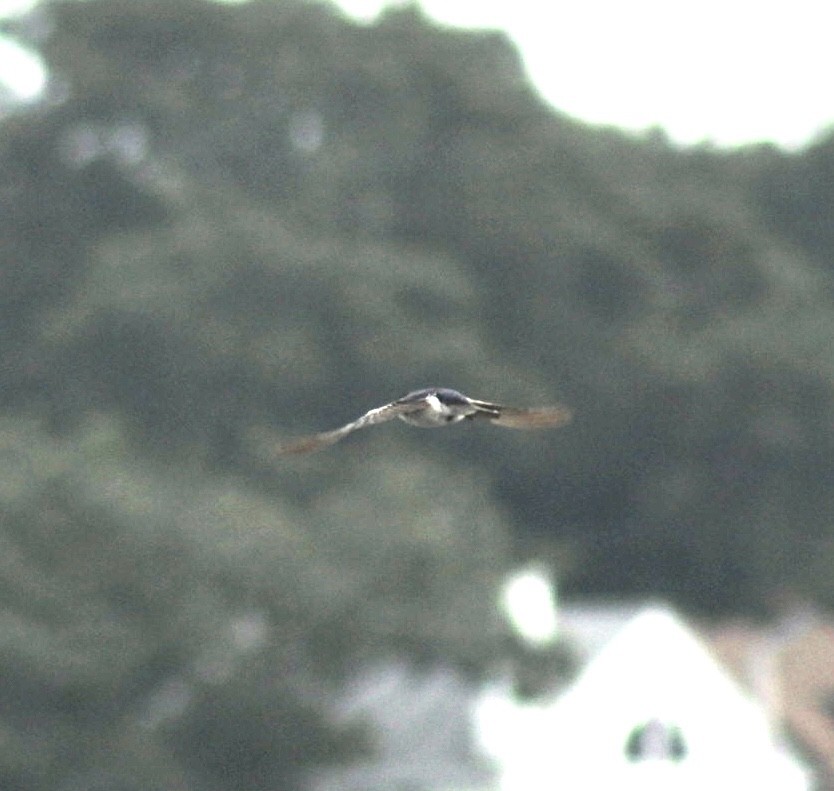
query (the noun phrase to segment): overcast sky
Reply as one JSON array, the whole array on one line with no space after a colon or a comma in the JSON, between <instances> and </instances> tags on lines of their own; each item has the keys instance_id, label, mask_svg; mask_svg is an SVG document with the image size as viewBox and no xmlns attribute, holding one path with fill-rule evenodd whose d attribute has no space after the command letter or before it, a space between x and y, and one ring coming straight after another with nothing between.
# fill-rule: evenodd
<instances>
[{"instance_id":1,"label":"overcast sky","mask_svg":"<svg viewBox=\"0 0 834 791\"><path fill-rule=\"evenodd\" d=\"M722 146L768 140L789 147L798 147L834 121L834 101L829 90L832 65L830 7L818 0L762 2L758 0L700 0L696 3L667 0L547 0L421 0L420 4L431 17L448 24L498 28L507 31L521 51L529 75L542 96L555 107L582 120L640 130L657 124L679 143L695 143L708 140ZM339 0L339 5L350 13L371 20L387 0Z\"/></svg>"},{"instance_id":2,"label":"overcast sky","mask_svg":"<svg viewBox=\"0 0 834 791\"><path fill-rule=\"evenodd\" d=\"M529 76L542 96L556 108L579 119L636 130L659 125L676 141L686 144L710 141L721 147L768 140L789 148L797 148L834 122L834 105L828 83L831 70L830 11L820 0L775 0L700 0L696 3L665 0L547 0L421 0L420 4L433 19L452 25L506 30L519 48ZM24 58L17 49L0 39L0 78L22 96L36 95L44 77L36 62ZM359 19L372 20L380 9L399 0L338 0L338 6ZM0 0L0 16L33 5L32 0Z\"/></svg>"}]
</instances>

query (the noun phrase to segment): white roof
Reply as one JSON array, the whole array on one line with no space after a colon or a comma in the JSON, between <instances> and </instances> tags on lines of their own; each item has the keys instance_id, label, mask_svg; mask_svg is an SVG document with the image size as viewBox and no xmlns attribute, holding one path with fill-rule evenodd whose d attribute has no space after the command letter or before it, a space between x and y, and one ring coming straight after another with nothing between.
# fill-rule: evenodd
<instances>
[{"instance_id":1,"label":"white roof","mask_svg":"<svg viewBox=\"0 0 834 791\"><path fill-rule=\"evenodd\" d=\"M572 685L553 701L526 706L495 690L483 697L478 713L483 745L498 764L504 791L534 791L562 787L574 789L625 788L704 789L709 782L713 789L742 787L783 791L804 791L810 785L804 768L776 745L763 710L739 688L685 623L668 608L653 605L633 615L590 661ZM625 747L633 731L651 721L659 721L679 732L686 753L678 760L632 760Z\"/></svg>"}]
</instances>

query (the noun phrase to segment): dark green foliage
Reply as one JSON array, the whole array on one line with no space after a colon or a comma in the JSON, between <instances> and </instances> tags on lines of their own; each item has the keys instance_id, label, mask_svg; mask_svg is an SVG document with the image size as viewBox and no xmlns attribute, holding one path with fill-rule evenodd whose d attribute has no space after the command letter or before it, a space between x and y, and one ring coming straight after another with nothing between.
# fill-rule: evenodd
<instances>
[{"instance_id":1,"label":"dark green foliage","mask_svg":"<svg viewBox=\"0 0 834 791\"><path fill-rule=\"evenodd\" d=\"M764 147L734 152L673 149L659 134L638 139L573 123L544 107L526 84L518 56L503 36L434 30L413 8L390 11L374 27L357 27L324 5L263 0L235 7L191 0L95 0L44 5L53 32L39 44L56 82L53 98L0 126L0 403L0 593L4 607L0 669L0 787L14 790L297 788L308 766L373 748L361 731L336 729L325 714L330 692L347 665L399 651L484 671L505 645L493 605L497 581L515 557L535 552L558 562L570 592L665 595L681 606L712 614L766 612L786 593L834 604L832 506L834 343L830 215L834 136L792 156ZM530 404L562 400L576 408L576 423L560 432L524 435L471 425L434 433L387 425L311 458L276 459L276 440L342 422L407 390L435 382L482 397Z\"/></svg>"}]
</instances>

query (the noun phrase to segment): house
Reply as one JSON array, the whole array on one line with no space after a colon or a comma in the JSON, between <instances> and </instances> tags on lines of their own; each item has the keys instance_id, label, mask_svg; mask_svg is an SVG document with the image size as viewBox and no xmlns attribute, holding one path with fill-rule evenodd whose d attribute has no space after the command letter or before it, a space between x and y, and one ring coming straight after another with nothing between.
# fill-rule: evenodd
<instances>
[{"instance_id":1,"label":"house","mask_svg":"<svg viewBox=\"0 0 834 791\"><path fill-rule=\"evenodd\" d=\"M386 661L369 663L356 669L336 701L332 713L333 721L344 725L363 724L368 727L374 752L365 758L348 765L325 767L309 774L307 786L311 791L418 791L425 789L435 791L486 791L493 788L494 769L477 749L474 741L471 711L479 689L477 682L447 665L415 666L397 657Z\"/></svg>"},{"instance_id":2,"label":"house","mask_svg":"<svg viewBox=\"0 0 834 791\"><path fill-rule=\"evenodd\" d=\"M520 700L509 677L482 684L443 665L417 667L400 658L359 667L333 703L334 722L366 724L374 752L351 765L322 768L309 776L310 791L533 791L621 789L717 791L753 788L759 791L807 791L812 787L810 772L785 746L766 708L732 677L693 628L668 606L644 604L566 605L558 609L558 638L572 645L581 670L568 684L531 700Z\"/></svg>"},{"instance_id":3,"label":"house","mask_svg":"<svg viewBox=\"0 0 834 791\"><path fill-rule=\"evenodd\" d=\"M622 611L584 608L572 614L570 606L560 611L562 634L569 640L573 627L592 655L576 679L561 693L535 703L519 704L497 687L483 695L477 713L481 743L496 765L500 791L532 791L561 788L579 789L725 789L752 788L779 791L805 791L811 787L809 772L782 745L763 708L731 678L692 629L673 611L660 605Z\"/></svg>"},{"instance_id":4,"label":"house","mask_svg":"<svg viewBox=\"0 0 834 791\"><path fill-rule=\"evenodd\" d=\"M766 705L772 721L789 732L818 770L817 787L828 791L834 789L834 624L811 609L801 608L788 613L774 627L745 623L724 624L707 632L716 653L742 684L753 690Z\"/></svg>"}]
</instances>

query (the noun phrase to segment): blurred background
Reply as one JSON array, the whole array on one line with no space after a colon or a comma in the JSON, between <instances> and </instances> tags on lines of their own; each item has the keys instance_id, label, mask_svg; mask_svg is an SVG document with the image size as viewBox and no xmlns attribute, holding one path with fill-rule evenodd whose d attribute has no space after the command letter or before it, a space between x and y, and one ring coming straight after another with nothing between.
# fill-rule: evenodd
<instances>
[{"instance_id":1,"label":"blurred background","mask_svg":"<svg viewBox=\"0 0 834 791\"><path fill-rule=\"evenodd\" d=\"M400 723L418 700L448 701L506 674L529 654L498 605L507 576L532 561L558 584L558 600L663 601L700 624L773 624L798 611L822 618L834 602L834 270L834 134L823 132L788 149L766 135L745 145L683 144L658 126L641 132L589 124L550 105L527 76L520 51L506 33L445 27L412 4L356 20L335 5L291 0L222 4L200 0L89 0L35 3L2 21L6 87L0 93L0 787L8 791L181 789L191 791L377 787L337 769L375 760L384 746L360 696L385 696ZM351 420L366 410L425 385L451 386L477 398L526 405L565 402L577 412L571 427L524 435L477 425L423 433L395 421L308 458L276 457L277 442ZM543 673L570 676L571 648L550 641ZM425 787L489 787L468 775ZM438 722L461 723L465 713L446 712Z\"/></svg>"}]
</instances>

